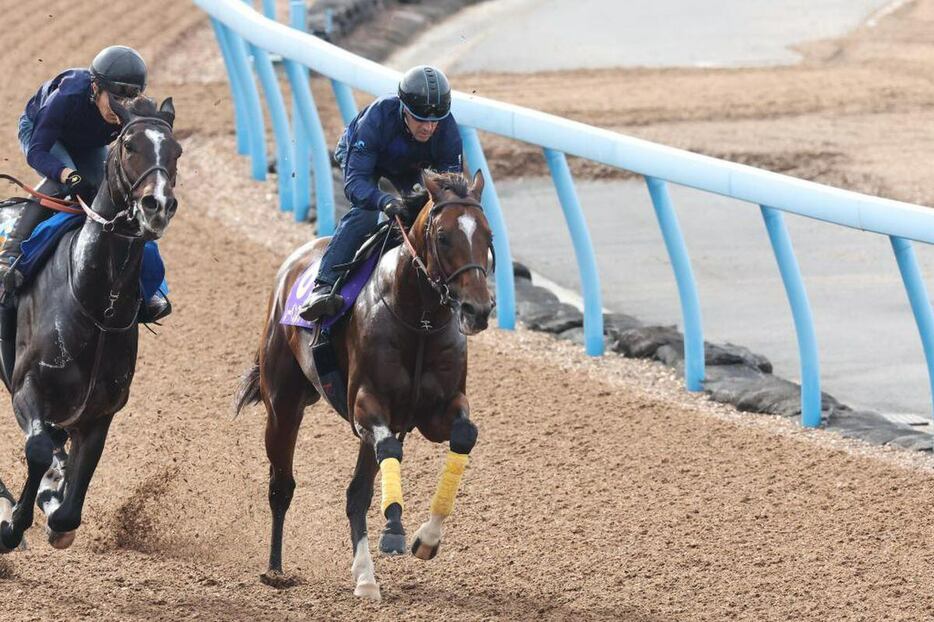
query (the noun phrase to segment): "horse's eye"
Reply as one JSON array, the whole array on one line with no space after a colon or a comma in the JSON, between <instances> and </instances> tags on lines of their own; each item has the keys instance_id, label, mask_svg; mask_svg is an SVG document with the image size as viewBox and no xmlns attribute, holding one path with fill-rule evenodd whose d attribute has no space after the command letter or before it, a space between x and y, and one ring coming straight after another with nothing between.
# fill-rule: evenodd
<instances>
[{"instance_id":1,"label":"horse's eye","mask_svg":"<svg viewBox=\"0 0 934 622\"><path fill-rule=\"evenodd\" d=\"M135 149L132 142L129 137L128 137L123 140L123 145L124 149L128 152L133 152L136 150Z\"/></svg>"},{"instance_id":2,"label":"horse's eye","mask_svg":"<svg viewBox=\"0 0 934 622\"><path fill-rule=\"evenodd\" d=\"M442 231L438 235L438 241L441 246L447 247L450 245L450 241L446 233Z\"/></svg>"}]
</instances>

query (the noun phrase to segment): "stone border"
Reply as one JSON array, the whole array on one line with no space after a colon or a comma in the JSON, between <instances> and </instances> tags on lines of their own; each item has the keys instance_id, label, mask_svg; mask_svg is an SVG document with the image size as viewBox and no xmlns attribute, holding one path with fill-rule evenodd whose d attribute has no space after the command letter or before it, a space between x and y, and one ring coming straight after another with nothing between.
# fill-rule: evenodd
<instances>
[{"instance_id":1,"label":"stone border","mask_svg":"<svg viewBox=\"0 0 934 622\"><path fill-rule=\"evenodd\" d=\"M704 342L706 377L703 391L714 401L731 404L740 411L789 417L801 417L801 392L800 385L773 375L771 362L765 357L746 348L728 343L721 345ZM646 326L638 319L622 313L604 313L604 339L606 351L631 358L653 359L674 368L682 375L684 370L684 337L674 326ZM931 452L934 448L934 435L919 431L910 426L892 422L875 411L855 410L843 404L827 393L822 393L821 427L838 432L844 437L860 439L876 445L891 445L911 450ZM583 314L576 306L561 302L549 289L533 284L530 271L517 262L514 266L517 317L528 329L550 333L556 337L584 345Z\"/></svg>"},{"instance_id":2,"label":"stone border","mask_svg":"<svg viewBox=\"0 0 934 622\"><path fill-rule=\"evenodd\" d=\"M318 0L309 9L309 31L324 39L371 60L380 61L399 48L409 43L423 31L466 6L478 3L484 0ZM331 29L329 33L326 28L328 11L331 16Z\"/></svg>"}]
</instances>

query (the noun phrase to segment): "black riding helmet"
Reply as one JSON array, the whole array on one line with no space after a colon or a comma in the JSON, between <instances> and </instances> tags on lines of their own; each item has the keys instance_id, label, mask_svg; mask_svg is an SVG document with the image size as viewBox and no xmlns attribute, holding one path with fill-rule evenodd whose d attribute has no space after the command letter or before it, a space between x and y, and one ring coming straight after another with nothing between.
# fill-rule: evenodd
<instances>
[{"instance_id":1,"label":"black riding helmet","mask_svg":"<svg viewBox=\"0 0 934 622\"><path fill-rule=\"evenodd\" d=\"M99 52L92 62L89 69L93 79L104 89L116 96L122 98L129 98L136 97L145 90L147 78L147 67L141 56L134 49L124 46L117 45L108 47Z\"/></svg>"},{"instance_id":2,"label":"black riding helmet","mask_svg":"<svg viewBox=\"0 0 934 622\"><path fill-rule=\"evenodd\" d=\"M414 117L422 121L438 121L448 116L450 112L451 98L451 90L448 80L442 71L430 66L422 65L411 68L405 73L399 83L398 94L401 101L406 110Z\"/></svg>"}]
</instances>

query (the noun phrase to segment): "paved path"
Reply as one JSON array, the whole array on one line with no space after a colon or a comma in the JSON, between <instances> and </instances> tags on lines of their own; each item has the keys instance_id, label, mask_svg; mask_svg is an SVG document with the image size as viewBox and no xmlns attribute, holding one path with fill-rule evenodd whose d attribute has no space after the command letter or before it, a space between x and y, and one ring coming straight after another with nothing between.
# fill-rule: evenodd
<instances>
[{"instance_id":1,"label":"paved path","mask_svg":"<svg viewBox=\"0 0 934 622\"><path fill-rule=\"evenodd\" d=\"M927 373L918 333L887 238L788 214L786 220L811 300L820 351L823 389L851 406L869 407L884 413L932 413ZM776 375L799 381L796 339L791 314L759 210L755 205L672 185L671 194L692 260L700 294L706 339L744 345L772 359ZM606 308L631 314L647 322L682 325L676 286L648 194L642 181L579 183L578 188L596 250ZM497 183L507 220L514 256L560 285L580 292L577 268L563 217L550 181L503 181ZM929 292L934 292L934 246L915 245Z\"/></svg>"},{"instance_id":2,"label":"paved path","mask_svg":"<svg viewBox=\"0 0 934 622\"><path fill-rule=\"evenodd\" d=\"M621 2L617 0L499 0L474 6L428 32L407 49L394 55L388 63L400 69L430 60L454 72L510 71L516 72L626 66L733 66L791 64L801 57L788 47L794 43L841 36L893 2L889 0L719 0L713 3L694 0L656 0L652 2Z\"/></svg>"}]
</instances>

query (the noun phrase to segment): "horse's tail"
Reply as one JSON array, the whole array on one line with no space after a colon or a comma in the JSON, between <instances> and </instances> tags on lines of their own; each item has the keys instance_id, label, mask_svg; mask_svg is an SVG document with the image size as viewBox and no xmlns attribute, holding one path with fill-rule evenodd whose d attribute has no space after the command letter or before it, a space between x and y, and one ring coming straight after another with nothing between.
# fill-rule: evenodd
<instances>
[{"instance_id":1,"label":"horse's tail","mask_svg":"<svg viewBox=\"0 0 934 622\"><path fill-rule=\"evenodd\" d=\"M260 382L259 351L257 351L252 365L243 376L239 388L234 410L234 416L236 417L246 405L259 403L261 401Z\"/></svg>"}]
</instances>

